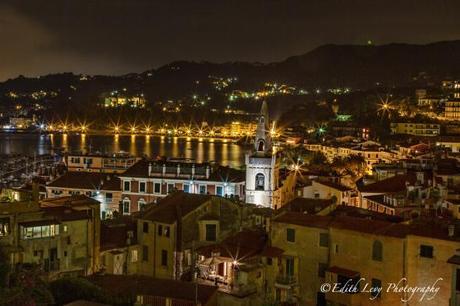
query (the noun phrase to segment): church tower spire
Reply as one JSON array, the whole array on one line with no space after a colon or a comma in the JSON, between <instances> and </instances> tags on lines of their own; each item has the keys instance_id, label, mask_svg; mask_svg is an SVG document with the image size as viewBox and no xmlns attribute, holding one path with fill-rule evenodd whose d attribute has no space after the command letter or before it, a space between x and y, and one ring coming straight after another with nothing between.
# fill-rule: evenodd
<instances>
[{"instance_id":1,"label":"church tower spire","mask_svg":"<svg viewBox=\"0 0 460 306\"><path fill-rule=\"evenodd\" d=\"M270 125L269 121L268 106L265 100L262 105L258 121L255 140L255 153L258 155L272 155L272 147L270 131Z\"/></svg>"}]
</instances>

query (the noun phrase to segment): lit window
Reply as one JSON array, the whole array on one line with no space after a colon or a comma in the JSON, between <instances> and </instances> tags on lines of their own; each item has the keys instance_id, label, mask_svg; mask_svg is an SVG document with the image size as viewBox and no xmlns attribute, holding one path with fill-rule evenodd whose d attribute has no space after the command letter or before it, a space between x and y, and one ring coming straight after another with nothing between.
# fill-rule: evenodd
<instances>
[{"instance_id":1,"label":"lit window","mask_svg":"<svg viewBox=\"0 0 460 306\"><path fill-rule=\"evenodd\" d=\"M131 262L133 262L133 263L138 261L138 250L132 250L131 253Z\"/></svg>"}]
</instances>

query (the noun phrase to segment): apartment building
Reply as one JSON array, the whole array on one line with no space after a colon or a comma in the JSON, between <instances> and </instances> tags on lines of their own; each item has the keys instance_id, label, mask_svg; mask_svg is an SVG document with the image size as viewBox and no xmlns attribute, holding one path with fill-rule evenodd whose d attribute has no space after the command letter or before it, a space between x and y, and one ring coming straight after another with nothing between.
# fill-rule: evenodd
<instances>
[{"instance_id":1,"label":"apartment building","mask_svg":"<svg viewBox=\"0 0 460 306\"><path fill-rule=\"evenodd\" d=\"M118 176L121 181L123 214L129 214L135 212L140 211L145 204L156 201L167 196L170 193L177 190L187 193L207 195L213 195L244 200L245 172L227 167L219 166L214 167L208 163L197 163L183 160L177 161L160 160L162 161L142 159L126 171Z\"/></svg>"}]
</instances>

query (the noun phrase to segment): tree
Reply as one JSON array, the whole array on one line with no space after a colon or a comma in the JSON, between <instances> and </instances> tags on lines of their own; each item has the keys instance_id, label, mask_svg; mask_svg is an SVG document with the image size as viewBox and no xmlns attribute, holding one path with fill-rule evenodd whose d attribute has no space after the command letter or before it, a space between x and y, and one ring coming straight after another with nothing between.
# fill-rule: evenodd
<instances>
[{"instance_id":1,"label":"tree","mask_svg":"<svg viewBox=\"0 0 460 306\"><path fill-rule=\"evenodd\" d=\"M46 284L41 277L41 273L37 266L31 264L29 267L19 266L13 272L9 261L9 257L4 247L0 247L0 305L16 306L53 305L54 301L53 297L49 291Z\"/></svg>"}]
</instances>

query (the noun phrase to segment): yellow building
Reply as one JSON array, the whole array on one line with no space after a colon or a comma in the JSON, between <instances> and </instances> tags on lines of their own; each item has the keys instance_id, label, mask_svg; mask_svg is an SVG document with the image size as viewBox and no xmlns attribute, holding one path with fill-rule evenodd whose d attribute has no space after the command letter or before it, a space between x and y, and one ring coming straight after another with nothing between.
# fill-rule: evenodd
<instances>
[{"instance_id":1,"label":"yellow building","mask_svg":"<svg viewBox=\"0 0 460 306\"><path fill-rule=\"evenodd\" d=\"M185 275L190 275L194 261L193 256L195 249L201 246L217 242L240 228L240 212L239 205L227 199L214 196L184 193L179 191L171 194L158 203L147 207L145 211L141 213L138 219L137 235L140 253L139 268L139 274L153 276L158 278L179 279Z\"/></svg>"},{"instance_id":2,"label":"yellow building","mask_svg":"<svg viewBox=\"0 0 460 306\"><path fill-rule=\"evenodd\" d=\"M118 211L121 200L121 184L120 180L117 176L110 174L87 172L76 172L70 171L50 182L46 186L46 190L47 198L52 198L64 196L81 195L85 195L96 200L100 203L101 219L111 218L114 212Z\"/></svg>"},{"instance_id":3,"label":"yellow building","mask_svg":"<svg viewBox=\"0 0 460 306\"><path fill-rule=\"evenodd\" d=\"M398 122L400 123L391 123L391 130L392 134L403 134L419 136L436 136L440 134L441 127L440 124L428 123L411 123L403 122L405 123Z\"/></svg>"},{"instance_id":4,"label":"yellow building","mask_svg":"<svg viewBox=\"0 0 460 306\"><path fill-rule=\"evenodd\" d=\"M141 159L125 154L102 155L100 154L71 154L64 157L64 162L67 167L69 171L95 172L108 173L122 173Z\"/></svg>"},{"instance_id":5,"label":"yellow building","mask_svg":"<svg viewBox=\"0 0 460 306\"><path fill-rule=\"evenodd\" d=\"M303 305L400 305L402 300L408 300L410 305L448 305L452 292L452 267L446 262L460 246L460 237L453 228L449 228L442 222L429 221L409 224L400 224L354 217L336 216L319 216L300 213L286 212L273 219L271 233L272 245L281 248L284 252L279 263L279 273L267 284L275 291L275 300L292 302ZM437 290L437 294L427 293L423 298L421 293L415 293L412 298L410 292L404 291L406 284L408 288L420 288L430 286ZM342 284L331 290L337 282Z\"/></svg>"},{"instance_id":6,"label":"yellow building","mask_svg":"<svg viewBox=\"0 0 460 306\"><path fill-rule=\"evenodd\" d=\"M39 265L50 280L64 276L88 275L98 271L99 265L100 225L99 202L81 195L74 197L64 197L46 200L39 202L28 201L26 202L0 203L3 213L0 219L0 242L2 246L9 254L12 265L28 263Z\"/></svg>"},{"instance_id":7,"label":"yellow building","mask_svg":"<svg viewBox=\"0 0 460 306\"><path fill-rule=\"evenodd\" d=\"M447 119L454 120L458 120L460 117L460 98L455 99L449 100L445 102L444 111L444 117Z\"/></svg>"}]
</instances>

